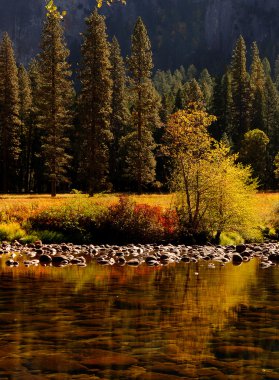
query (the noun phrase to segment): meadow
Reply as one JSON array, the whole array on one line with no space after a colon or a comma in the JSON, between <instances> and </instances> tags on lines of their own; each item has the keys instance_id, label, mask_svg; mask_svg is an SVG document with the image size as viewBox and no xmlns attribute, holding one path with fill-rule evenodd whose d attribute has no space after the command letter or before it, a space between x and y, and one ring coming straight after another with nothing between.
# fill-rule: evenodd
<instances>
[{"instance_id":1,"label":"meadow","mask_svg":"<svg viewBox=\"0 0 279 380\"><path fill-rule=\"evenodd\" d=\"M109 206L117 203L121 194L96 194L92 197L90 197L86 194L58 194L55 198L51 197L47 194L42 194L38 195L0 195L0 221L6 222L15 221L23 221L41 212L53 207L59 207L71 205L71 204L80 202L81 203L85 202L88 206L93 205ZM166 209L174 207L175 198L173 194L146 194L140 195L130 194L129 198L139 204L145 204L151 206L157 206ZM278 195L278 203L279 201L279 193Z\"/></svg>"},{"instance_id":2,"label":"meadow","mask_svg":"<svg viewBox=\"0 0 279 380\"><path fill-rule=\"evenodd\" d=\"M51 242L63 240L77 232L76 241L87 242L99 236L118 236L121 229L123 238L128 235L134 238L138 237L143 242L148 242L154 235L159 240L170 236L175 229L175 221L170 211L175 208L175 194L145 194L141 195L131 194L127 197L129 203L119 208L119 200L122 194L97 194L90 198L85 194L61 194L53 198L46 194L38 195L0 195L0 240L12 240L26 237L31 241L37 238ZM279 193L256 193L255 198L255 205L261 220L261 227L271 229L276 223L276 210L279 205ZM132 202L137 207L132 209ZM231 242L226 240L227 244Z\"/></svg>"},{"instance_id":3,"label":"meadow","mask_svg":"<svg viewBox=\"0 0 279 380\"><path fill-rule=\"evenodd\" d=\"M68 205L74 202L85 200L90 204L94 204L106 206L116 203L122 194L118 194L97 194L90 198L85 194L59 194L53 198L47 194L33 195L0 195L0 214L2 220L17 218L24 220L37 213L52 207ZM272 215L273 210L279 205L279 192L259 192L255 197L256 206L263 221L268 221ZM157 206L165 209L174 207L175 199L175 194L144 194L140 195L132 194L128 196L138 204L145 204L151 206Z\"/></svg>"}]
</instances>

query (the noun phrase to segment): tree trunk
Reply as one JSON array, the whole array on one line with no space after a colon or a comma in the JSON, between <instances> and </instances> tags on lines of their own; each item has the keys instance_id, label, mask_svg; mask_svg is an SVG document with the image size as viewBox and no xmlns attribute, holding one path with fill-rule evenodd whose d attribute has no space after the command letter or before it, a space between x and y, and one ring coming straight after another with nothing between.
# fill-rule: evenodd
<instances>
[{"instance_id":1,"label":"tree trunk","mask_svg":"<svg viewBox=\"0 0 279 380\"><path fill-rule=\"evenodd\" d=\"M56 179L52 179L51 182L51 197L55 197L56 195Z\"/></svg>"},{"instance_id":2,"label":"tree trunk","mask_svg":"<svg viewBox=\"0 0 279 380\"><path fill-rule=\"evenodd\" d=\"M220 242L220 236L222 232L221 230L218 230L215 236L213 241L215 244L219 244Z\"/></svg>"}]
</instances>

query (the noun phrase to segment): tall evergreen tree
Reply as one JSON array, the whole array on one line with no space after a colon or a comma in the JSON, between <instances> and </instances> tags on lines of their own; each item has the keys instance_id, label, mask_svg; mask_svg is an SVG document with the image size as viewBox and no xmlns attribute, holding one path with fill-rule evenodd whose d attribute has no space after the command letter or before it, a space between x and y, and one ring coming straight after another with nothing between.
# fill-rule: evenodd
<instances>
[{"instance_id":1,"label":"tall evergreen tree","mask_svg":"<svg viewBox=\"0 0 279 380\"><path fill-rule=\"evenodd\" d=\"M274 176L274 167L273 163L276 155L279 150L279 96L278 91L270 76L268 76L266 80L265 90L266 106L266 133L270 139L270 143L268 144L267 168L267 186L271 187L275 185Z\"/></svg>"},{"instance_id":2,"label":"tall evergreen tree","mask_svg":"<svg viewBox=\"0 0 279 380\"><path fill-rule=\"evenodd\" d=\"M224 126L225 128L224 132L228 137L229 140L232 141L233 131L233 107L232 86L232 75L229 69L225 74L222 79L222 86L223 108L223 114L222 114Z\"/></svg>"},{"instance_id":3,"label":"tall evergreen tree","mask_svg":"<svg viewBox=\"0 0 279 380\"><path fill-rule=\"evenodd\" d=\"M232 107L231 113L232 119L232 126L231 137L236 149L238 149L240 145L240 142L244 135L250 128L250 115L251 103L250 94L249 75L247 71L246 64L246 48L245 41L241 35L237 41L237 42L233 53L230 72L231 72Z\"/></svg>"},{"instance_id":4,"label":"tall evergreen tree","mask_svg":"<svg viewBox=\"0 0 279 380\"><path fill-rule=\"evenodd\" d=\"M51 195L55 197L58 183L67 181L67 169L71 157L68 155L69 141L67 135L68 131L72 126L72 120L71 107L73 99L73 88L71 78L70 66L67 61L69 54L63 35L64 31L62 27L60 19L51 13L45 19L41 42L41 52L39 56L40 77L39 98L39 123L40 127L43 131L42 140L42 153L44 161L46 173L51 184Z\"/></svg>"},{"instance_id":5,"label":"tall evergreen tree","mask_svg":"<svg viewBox=\"0 0 279 380\"><path fill-rule=\"evenodd\" d=\"M263 65L259 55L259 50L255 41L252 46L252 60L250 80L251 92L251 105L252 103L251 112L251 129L259 129L266 132L265 125L265 118L266 114L265 105L265 83L266 79Z\"/></svg>"},{"instance_id":6,"label":"tall evergreen tree","mask_svg":"<svg viewBox=\"0 0 279 380\"><path fill-rule=\"evenodd\" d=\"M257 129L254 129L249 131L245 134L241 144L239 155L239 159L242 163L246 165L250 165L253 171L254 176L258 178L262 187L266 183L267 169L267 146L269 142L268 136L261 130Z\"/></svg>"},{"instance_id":7,"label":"tall evergreen tree","mask_svg":"<svg viewBox=\"0 0 279 380\"><path fill-rule=\"evenodd\" d=\"M27 191L41 192L45 190L45 177L42 168L44 164L41 152L42 139L42 135L44 131L39 127L40 89L40 70L39 63L37 59L32 59L29 65L28 70L30 80L31 88L32 105L30 115L29 135L30 145L30 152L27 153L28 157L30 154L30 164Z\"/></svg>"},{"instance_id":8,"label":"tall evergreen tree","mask_svg":"<svg viewBox=\"0 0 279 380\"><path fill-rule=\"evenodd\" d=\"M137 186L138 192L141 193L143 186L153 182L155 179L155 171L156 163L154 155L154 150L155 146L152 134L153 130L160 124L159 116L160 104L159 97L151 81L151 77L153 65L152 59L151 44L145 26L140 18L138 18L132 35L131 54L129 59L130 83L129 87L132 107L131 118L131 123L132 131L123 141L126 145L127 149L126 164L126 174Z\"/></svg>"},{"instance_id":9,"label":"tall evergreen tree","mask_svg":"<svg viewBox=\"0 0 279 380\"><path fill-rule=\"evenodd\" d=\"M175 97L173 112L178 112L176 111L181 110L185 108L185 86L189 83L187 82L183 87L183 88L181 87L178 89Z\"/></svg>"},{"instance_id":10,"label":"tall evergreen tree","mask_svg":"<svg viewBox=\"0 0 279 380\"><path fill-rule=\"evenodd\" d=\"M32 103L33 105L32 96L31 81L28 73L24 66L20 65L18 73L19 73L19 89L20 111L21 127L20 140L21 144L20 165L20 173L19 177L20 181L20 188L25 191L29 191L30 165L31 152L32 134L32 121L31 123Z\"/></svg>"},{"instance_id":11,"label":"tall evergreen tree","mask_svg":"<svg viewBox=\"0 0 279 380\"><path fill-rule=\"evenodd\" d=\"M278 55L275 61L274 70L274 81L276 85L277 89L279 89L279 55Z\"/></svg>"},{"instance_id":12,"label":"tall evergreen tree","mask_svg":"<svg viewBox=\"0 0 279 380\"><path fill-rule=\"evenodd\" d=\"M204 103L204 95L202 90L197 80L195 79L190 80L192 81L187 82L184 86L184 97L185 101L184 108L191 103L195 103L199 105L201 107L199 108L204 108L205 104Z\"/></svg>"},{"instance_id":13,"label":"tall evergreen tree","mask_svg":"<svg viewBox=\"0 0 279 380\"><path fill-rule=\"evenodd\" d=\"M21 123L19 117L19 110L20 106L19 99L18 70L16 65L12 43L7 33L4 33L0 46L0 174L0 191L5 193L9 191L14 191L18 190L17 176L18 172L18 162L20 151L20 127Z\"/></svg>"},{"instance_id":14,"label":"tall evergreen tree","mask_svg":"<svg viewBox=\"0 0 279 380\"><path fill-rule=\"evenodd\" d=\"M213 105L212 103L213 101L214 81L207 69L203 69L201 73L199 79L199 84L201 89L203 93L203 97L205 102L206 108L207 110L211 110Z\"/></svg>"},{"instance_id":15,"label":"tall evergreen tree","mask_svg":"<svg viewBox=\"0 0 279 380\"><path fill-rule=\"evenodd\" d=\"M197 69L192 63L188 68L187 70L186 79L188 81L190 81L196 78L198 74Z\"/></svg>"},{"instance_id":16,"label":"tall evergreen tree","mask_svg":"<svg viewBox=\"0 0 279 380\"><path fill-rule=\"evenodd\" d=\"M88 190L91 196L96 192L108 187L109 161L109 144L112 138L110 123L111 121L111 104L112 84L110 71L111 67L110 60L110 51L107 37L105 21L104 17L98 14L97 10L94 10L90 17L86 20L87 28L83 36L84 39L82 47L82 61L80 74L81 86L80 106L83 137L83 144L82 171L86 173Z\"/></svg>"},{"instance_id":17,"label":"tall evergreen tree","mask_svg":"<svg viewBox=\"0 0 279 380\"><path fill-rule=\"evenodd\" d=\"M119 190L121 186L121 181L123 174L123 162L124 158L120 156L119 148L120 148L119 144L121 139L127 132L127 124L129 115L128 108L126 90L126 71L124 61L121 55L120 45L114 36L110 48L111 74L112 84L111 113L111 117L110 121L113 138L111 145L110 164L110 175L111 181L115 189Z\"/></svg>"},{"instance_id":18,"label":"tall evergreen tree","mask_svg":"<svg viewBox=\"0 0 279 380\"><path fill-rule=\"evenodd\" d=\"M270 143L269 146L271 155L274 157L279 150L279 96L278 91L270 76L268 76L266 80L265 88L266 110L266 133L270 139Z\"/></svg>"},{"instance_id":19,"label":"tall evergreen tree","mask_svg":"<svg viewBox=\"0 0 279 380\"><path fill-rule=\"evenodd\" d=\"M271 76L271 66L269 61L267 57L265 57L264 59L263 57L262 63L265 75L267 76Z\"/></svg>"}]
</instances>

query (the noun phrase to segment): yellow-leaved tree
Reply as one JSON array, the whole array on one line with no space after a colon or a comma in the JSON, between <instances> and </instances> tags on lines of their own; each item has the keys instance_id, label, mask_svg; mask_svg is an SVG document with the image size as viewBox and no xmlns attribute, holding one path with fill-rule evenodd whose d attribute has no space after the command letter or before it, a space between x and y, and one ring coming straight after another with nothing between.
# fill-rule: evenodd
<instances>
[{"instance_id":1,"label":"yellow-leaved tree","mask_svg":"<svg viewBox=\"0 0 279 380\"><path fill-rule=\"evenodd\" d=\"M244 167L236 163L237 156L228 154L230 149L211 138L207 130L209 126L216 118L203 110L198 105L193 103L185 110L179 111L169 117L165 134L165 152L172 159L173 165L172 186L177 195L177 208L183 233L192 236L197 236L202 233L215 236L215 240L219 241L222 232L239 232L242 236L250 239L259 237L257 215L254 205L254 196L256 189L256 183L251 178L251 171L249 167Z\"/></svg>"}]
</instances>

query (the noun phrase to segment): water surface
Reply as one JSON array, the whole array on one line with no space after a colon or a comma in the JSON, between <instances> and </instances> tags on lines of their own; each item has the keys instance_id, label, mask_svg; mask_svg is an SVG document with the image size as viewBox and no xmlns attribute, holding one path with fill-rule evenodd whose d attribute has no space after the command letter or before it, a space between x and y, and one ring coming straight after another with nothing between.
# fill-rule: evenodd
<instances>
[{"instance_id":1,"label":"water surface","mask_svg":"<svg viewBox=\"0 0 279 380\"><path fill-rule=\"evenodd\" d=\"M216 265L215 269L208 267L208 262L187 264L181 263L153 268L143 265L137 268L125 267L103 267L95 263L85 268L69 267L63 268L31 267L7 268L2 262L0 302L0 379L26 379L30 380L49 379L116 379L164 380L187 379L279 379L279 268L275 266L262 270L256 259L237 267Z\"/></svg>"}]
</instances>

